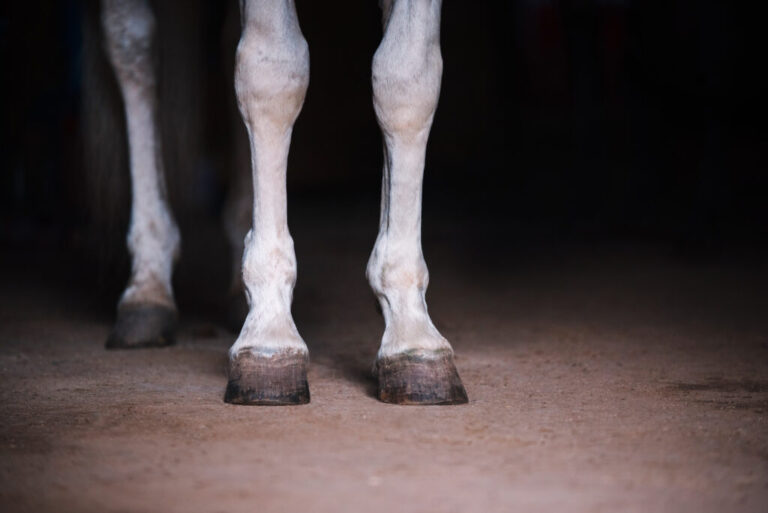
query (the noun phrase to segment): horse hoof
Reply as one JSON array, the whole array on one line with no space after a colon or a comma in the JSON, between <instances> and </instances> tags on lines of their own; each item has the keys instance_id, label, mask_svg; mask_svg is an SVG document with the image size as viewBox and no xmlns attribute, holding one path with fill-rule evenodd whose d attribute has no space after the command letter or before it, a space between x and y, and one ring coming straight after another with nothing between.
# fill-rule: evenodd
<instances>
[{"instance_id":1,"label":"horse hoof","mask_svg":"<svg viewBox=\"0 0 768 513\"><path fill-rule=\"evenodd\" d=\"M174 307L152 304L150 305L130 305L118 308L117 320L106 343L106 349L121 349L155 347L161 347L172 345L175 341L175 331L177 323L177 312Z\"/></svg>"},{"instance_id":2,"label":"horse hoof","mask_svg":"<svg viewBox=\"0 0 768 513\"><path fill-rule=\"evenodd\" d=\"M230 358L229 369L229 378L224 399L227 403L243 405L293 405L309 403L310 397L307 379L308 358L306 354L293 352L274 355L269 357L257 355L248 350L241 350L234 358Z\"/></svg>"},{"instance_id":3,"label":"horse hoof","mask_svg":"<svg viewBox=\"0 0 768 513\"><path fill-rule=\"evenodd\" d=\"M403 354L379 359L376 363L376 367L378 375L378 396L381 401L389 403L407 405L438 405L461 404L468 402L467 394L454 364L452 353L429 356L410 354Z\"/></svg>"}]
</instances>

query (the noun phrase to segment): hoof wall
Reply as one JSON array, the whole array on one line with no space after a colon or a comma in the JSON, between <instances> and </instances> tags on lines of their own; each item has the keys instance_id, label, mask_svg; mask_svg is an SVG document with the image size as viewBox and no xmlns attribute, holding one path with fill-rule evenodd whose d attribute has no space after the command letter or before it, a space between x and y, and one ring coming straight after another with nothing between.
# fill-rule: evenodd
<instances>
[{"instance_id":1,"label":"hoof wall","mask_svg":"<svg viewBox=\"0 0 768 513\"><path fill-rule=\"evenodd\" d=\"M106 343L106 349L122 349L156 347L161 347L172 345L175 341L175 333L177 322L177 313L175 309L167 306L155 305L133 305L119 308L116 322Z\"/></svg>"},{"instance_id":2,"label":"hoof wall","mask_svg":"<svg viewBox=\"0 0 768 513\"><path fill-rule=\"evenodd\" d=\"M226 403L245 405L293 405L309 403L310 397L307 379L308 358L305 354L295 353L281 354L270 357L258 356L246 350L239 352L234 359L230 359L229 368L229 378L224 399Z\"/></svg>"},{"instance_id":3,"label":"hoof wall","mask_svg":"<svg viewBox=\"0 0 768 513\"><path fill-rule=\"evenodd\" d=\"M452 355L440 356L432 358L416 355L400 355L378 360L376 365L379 385L378 394L380 400L388 403L408 405L438 405L461 404L468 402L468 397L454 364Z\"/></svg>"}]
</instances>

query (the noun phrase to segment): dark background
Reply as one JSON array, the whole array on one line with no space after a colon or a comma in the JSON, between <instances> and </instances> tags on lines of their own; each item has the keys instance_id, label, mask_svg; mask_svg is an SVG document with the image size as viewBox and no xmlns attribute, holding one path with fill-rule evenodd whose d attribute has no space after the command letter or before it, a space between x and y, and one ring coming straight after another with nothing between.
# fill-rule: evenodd
<instances>
[{"instance_id":1,"label":"dark background","mask_svg":"<svg viewBox=\"0 0 768 513\"><path fill-rule=\"evenodd\" d=\"M761 69L765 60L762 19L737 3L701 1L540 1L472 2L445 0L442 19L443 89L429 144L424 193L425 245L433 237L451 237L457 250L470 246L490 263L531 247L605 243L656 244L696 258L718 258L734 250L762 256L768 240L765 80ZM125 281L127 261L123 240L127 221L127 174L119 98L98 42L95 1L5 2L0 9L1 112L0 242L6 253L50 251L81 264L82 276L97 277L94 287L113 301ZM374 0L334 2L297 0L300 23L311 50L311 77L306 102L295 128L289 165L289 207L291 228L300 230L321 211L342 230L358 229L347 221L360 219L367 237L361 243L371 248L376 235L381 167L381 140L371 104L370 62L381 35L380 13ZM169 188L185 241L185 258L202 258L195 240L220 215L228 175L234 165L231 79L236 27L236 2L157 2L162 118ZM205 247L214 260L229 250L221 234Z\"/></svg>"}]
</instances>

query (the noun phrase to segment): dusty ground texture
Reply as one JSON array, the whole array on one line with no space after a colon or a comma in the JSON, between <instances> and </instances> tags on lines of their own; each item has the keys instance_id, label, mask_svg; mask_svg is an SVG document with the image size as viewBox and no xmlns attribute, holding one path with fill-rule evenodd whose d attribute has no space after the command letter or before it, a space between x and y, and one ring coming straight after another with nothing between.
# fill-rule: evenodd
<instances>
[{"instance_id":1,"label":"dusty ground texture","mask_svg":"<svg viewBox=\"0 0 768 513\"><path fill-rule=\"evenodd\" d=\"M164 349L108 352L102 348L109 329L111 306L96 305L74 276L53 280L22 253L5 255L0 286L0 511L110 512L340 512L672 511L677 512L767 511L768 499L768 319L765 266L750 258L698 262L651 248L576 248L543 256L534 252L515 260L456 252L448 240L425 244L433 276L428 298L435 323L452 342L471 403L456 407L401 407L379 403L369 371L383 326L362 273L373 236L350 243L345 234L307 232L296 238L300 272L294 316L311 350L311 404L297 407L238 407L223 403L225 354L235 336L203 316L184 311L178 345Z\"/></svg>"}]
</instances>

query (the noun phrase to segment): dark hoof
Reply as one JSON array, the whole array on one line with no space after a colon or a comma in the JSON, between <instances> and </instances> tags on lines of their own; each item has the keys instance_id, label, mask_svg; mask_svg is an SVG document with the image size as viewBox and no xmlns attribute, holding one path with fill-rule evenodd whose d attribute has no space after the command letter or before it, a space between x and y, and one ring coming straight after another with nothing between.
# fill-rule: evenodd
<instances>
[{"instance_id":1,"label":"dark hoof","mask_svg":"<svg viewBox=\"0 0 768 513\"><path fill-rule=\"evenodd\" d=\"M230 358L228 374L229 378L224 399L227 403L247 405L286 405L305 404L310 401L310 397L307 379L308 358L306 354L296 353L285 353L270 357L258 356L247 350L241 350L234 359Z\"/></svg>"},{"instance_id":2,"label":"dark hoof","mask_svg":"<svg viewBox=\"0 0 768 513\"><path fill-rule=\"evenodd\" d=\"M106 343L106 349L118 349L160 347L171 345L175 342L175 331L177 323L177 313L175 309L167 306L157 305L132 305L118 308L117 320Z\"/></svg>"},{"instance_id":3,"label":"dark hoof","mask_svg":"<svg viewBox=\"0 0 768 513\"><path fill-rule=\"evenodd\" d=\"M249 311L249 307L243 290L238 292L239 293L231 294L229 300L227 314L227 325L230 331L234 333L239 333L243 325Z\"/></svg>"},{"instance_id":4,"label":"dark hoof","mask_svg":"<svg viewBox=\"0 0 768 513\"><path fill-rule=\"evenodd\" d=\"M379 381L378 396L381 401L389 403L409 405L431 405L462 404L468 402L467 394L456 369L451 354L428 357L410 354L405 354L377 360L376 367Z\"/></svg>"}]
</instances>

